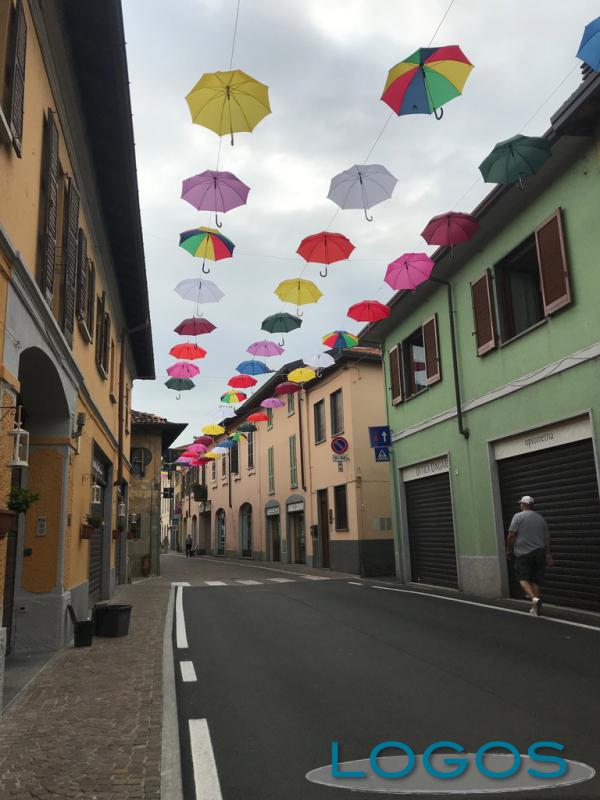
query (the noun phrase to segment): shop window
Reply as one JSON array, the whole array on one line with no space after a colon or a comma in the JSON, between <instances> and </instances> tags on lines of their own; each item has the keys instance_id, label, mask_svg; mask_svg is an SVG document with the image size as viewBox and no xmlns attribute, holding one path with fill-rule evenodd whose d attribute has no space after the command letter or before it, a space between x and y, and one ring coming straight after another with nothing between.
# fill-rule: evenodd
<instances>
[{"instance_id":1,"label":"shop window","mask_svg":"<svg viewBox=\"0 0 600 800\"><path fill-rule=\"evenodd\" d=\"M254 469L254 432L250 431L247 435L247 467L249 471Z\"/></svg>"},{"instance_id":2,"label":"shop window","mask_svg":"<svg viewBox=\"0 0 600 800\"><path fill-rule=\"evenodd\" d=\"M543 302L535 239L533 234L494 267L494 273L501 341L507 341L522 333L535 325L544 318Z\"/></svg>"},{"instance_id":3,"label":"shop window","mask_svg":"<svg viewBox=\"0 0 600 800\"><path fill-rule=\"evenodd\" d=\"M334 436L343 432L344 428L343 409L343 401L342 388L330 394L331 435Z\"/></svg>"},{"instance_id":4,"label":"shop window","mask_svg":"<svg viewBox=\"0 0 600 800\"><path fill-rule=\"evenodd\" d=\"M293 489L298 487L297 472L297 463L296 440L296 435L289 436L289 448L290 470L290 487Z\"/></svg>"},{"instance_id":5,"label":"shop window","mask_svg":"<svg viewBox=\"0 0 600 800\"><path fill-rule=\"evenodd\" d=\"M347 497L347 488L345 484L333 487L334 499L335 531L348 531Z\"/></svg>"},{"instance_id":6,"label":"shop window","mask_svg":"<svg viewBox=\"0 0 600 800\"><path fill-rule=\"evenodd\" d=\"M268 448L268 490L270 495L273 495L275 492L275 482L274 459L274 449L272 446Z\"/></svg>"},{"instance_id":7,"label":"shop window","mask_svg":"<svg viewBox=\"0 0 600 800\"><path fill-rule=\"evenodd\" d=\"M314 430L315 444L325 441L326 437L325 414L324 400L320 400L319 402L315 403L313 411L314 415Z\"/></svg>"}]
</instances>

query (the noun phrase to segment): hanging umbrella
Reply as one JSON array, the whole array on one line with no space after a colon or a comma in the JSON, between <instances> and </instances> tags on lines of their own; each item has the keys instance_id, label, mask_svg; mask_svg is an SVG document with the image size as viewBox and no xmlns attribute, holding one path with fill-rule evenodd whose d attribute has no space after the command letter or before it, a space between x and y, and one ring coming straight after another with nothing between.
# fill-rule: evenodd
<instances>
[{"instance_id":1,"label":"hanging umbrella","mask_svg":"<svg viewBox=\"0 0 600 800\"><path fill-rule=\"evenodd\" d=\"M178 465L187 466L193 459L190 457L185 456L181 455L176 461L175 464Z\"/></svg>"},{"instance_id":2,"label":"hanging umbrella","mask_svg":"<svg viewBox=\"0 0 600 800\"><path fill-rule=\"evenodd\" d=\"M202 435L194 438L194 444L200 444L209 446L213 444L212 436L208 435Z\"/></svg>"},{"instance_id":3,"label":"hanging umbrella","mask_svg":"<svg viewBox=\"0 0 600 800\"><path fill-rule=\"evenodd\" d=\"M280 312L265 318L262 323L261 329L271 333L286 333L298 328L302 325L302 320L298 317L286 312ZM280 343L283 346L284 340L282 336Z\"/></svg>"},{"instance_id":4,"label":"hanging umbrella","mask_svg":"<svg viewBox=\"0 0 600 800\"><path fill-rule=\"evenodd\" d=\"M350 255L355 248L348 238L338 233L332 233L325 231L304 238L297 249L297 253L308 262L319 263L327 265L343 260L348 259ZM320 271L321 277L327 277L327 266L324 271Z\"/></svg>"},{"instance_id":5,"label":"hanging umbrella","mask_svg":"<svg viewBox=\"0 0 600 800\"><path fill-rule=\"evenodd\" d=\"M211 463L211 460L205 456L201 457L192 461L190 466L203 466L208 464Z\"/></svg>"},{"instance_id":6,"label":"hanging umbrella","mask_svg":"<svg viewBox=\"0 0 600 800\"><path fill-rule=\"evenodd\" d=\"M428 244L432 244L451 247L451 259L453 255L454 245L468 241L479 228L479 223L472 215L460 212L448 212L431 218L421 235Z\"/></svg>"},{"instance_id":7,"label":"hanging umbrella","mask_svg":"<svg viewBox=\"0 0 600 800\"><path fill-rule=\"evenodd\" d=\"M216 455L219 456L227 454L228 448L223 446L222 445L221 443L213 448L211 452Z\"/></svg>"},{"instance_id":8,"label":"hanging umbrella","mask_svg":"<svg viewBox=\"0 0 600 800\"><path fill-rule=\"evenodd\" d=\"M387 268L384 280L393 290L408 289L413 290L420 284L428 279L435 265L432 259L426 253L405 253L397 259L389 264ZM389 316L388 312L385 316Z\"/></svg>"},{"instance_id":9,"label":"hanging umbrella","mask_svg":"<svg viewBox=\"0 0 600 800\"><path fill-rule=\"evenodd\" d=\"M390 69L381 98L397 115L414 114L434 114L437 119L441 119L443 112L442 105L460 95L473 66L458 46L453 45L435 48L421 48L406 59Z\"/></svg>"},{"instance_id":10,"label":"hanging umbrella","mask_svg":"<svg viewBox=\"0 0 600 800\"><path fill-rule=\"evenodd\" d=\"M268 421L269 419L268 415L262 412L256 412L248 415L248 422L259 422Z\"/></svg>"},{"instance_id":11,"label":"hanging umbrella","mask_svg":"<svg viewBox=\"0 0 600 800\"><path fill-rule=\"evenodd\" d=\"M250 132L267 115L271 112L268 95L268 87L240 70L204 73L186 97L193 122L208 128L220 136L230 134L232 146L235 132Z\"/></svg>"},{"instance_id":12,"label":"hanging umbrella","mask_svg":"<svg viewBox=\"0 0 600 800\"><path fill-rule=\"evenodd\" d=\"M238 432L248 433L255 432L259 429L251 422L242 422L238 427Z\"/></svg>"},{"instance_id":13,"label":"hanging umbrella","mask_svg":"<svg viewBox=\"0 0 600 800\"><path fill-rule=\"evenodd\" d=\"M342 350L340 349L351 348L357 346L359 341L357 337L346 331L338 330L327 334L322 339L322 344L332 349Z\"/></svg>"},{"instance_id":14,"label":"hanging umbrella","mask_svg":"<svg viewBox=\"0 0 600 800\"><path fill-rule=\"evenodd\" d=\"M326 368L335 364L335 358L329 354L322 352L314 355L305 360L305 364L315 370L318 378L320 376L322 369Z\"/></svg>"},{"instance_id":15,"label":"hanging umbrella","mask_svg":"<svg viewBox=\"0 0 600 800\"><path fill-rule=\"evenodd\" d=\"M289 381L284 381L277 386L274 391L276 395L283 395L292 394L296 393L300 391L300 387L296 383Z\"/></svg>"},{"instance_id":16,"label":"hanging umbrella","mask_svg":"<svg viewBox=\"0 0 600 800\"><path fill-rule=\"evenodd\" d=\"M165 382L165 386L170 389L179 392L176 399L179 400L180 398L180 393L183 391L191 390L195 385L193 381L189 379L185 378L177 378L171 377Z\"/></svg>"},{"instance_id":17,"label":"hanging umbrella","mask_svg":"<svg viewBox=\"0 0 600 800\"><path fill-rule=\"evenodd\" d=\"M184 319L175 329L175 332L181 335L193 336L210 333L217 327L205 318L193 317Z\"/></svg>"},{"instance_id":18,"label":"hanging umbrella","mask_svg":"<svg viewBox=\"0 0 600 800\"><path fill-rule=\"evenodd\" d=\"M217 436L225 433L225 429L220 425L214 423L206 425L202 429L203 433L209 436Z\"/></svg>"},{"instance_id":19,"label":"hanging umbrella","mask_svg":"<svg viewBox=\"0 0 600 800\"><path fill-rule=\"evenodd\" d=\"M273 371L263 362L254 360L248 360L240 363L236 368L237 371L242 374L255 375L268 374Z\"/></svg>"},{"instance_id":20,"label":"hanging umbrella","mask_svg":"<svg viewBox=\"0 0 600 800\"><path fill-rule=\"evenodd\" d=\"M355 165L332 178L329 191L328 197L342 209L363 209L367 221L373 221L367 212L371 207L385 200L390 198L398 180L382 165L371 164L369 165Z\"/></svg>"},{"instance_id":21,"label":"hanging umbrella","mask_svg":"<svg viewBox=\"0 0 600 800\"><path fill-rule=\"evenodd\" d=\"M239 206L246 204L250 188L230 172L207 170L199 174L185 179L182 183L182 192L181 197L198 210L214 211L216 224L220 229L221 225L216 217L216 213L224 213Z\"/></svg>"},{"instance_id":22,"label":"hanging umbrella","mask_svg":"<svg viewBox=\"0 0 600 800\"><path fill-rule=\"evenodd\" d=\"M257 382L257 380L251 376L246 374L242 374L234 376L228 381L228 385L232 387L232 388L241 389L253 387Z\"/></svg>"},{"instance_id":23,"label":"hanging umbrella","mask_svg":"<svg viewBox=\"0 0 600 800\"><path fill-rule=\"evenodd\" d=\"M208 449L208 445L200 442L196 440L193 444L188 447L188 452L195 454L199 454L204 453Z\"/></svg>"},{"instance_id":24,"label":"hanging umbrella","mask_svg":"<svg viewBox=\"0 0 600 800\"><path fill-rule=\"evenodd\" d=\"M213 450L209 452L207 452L204 456L204 458L211 460L213 459L217 459L221 457L221 453L216 452Z\"/></svg>"},{"instance_id":25,"label":"hanging umbrella","mask_svg":"<svg viewBox=\"0 0 600 800\"><path fill-rule=\"evenodd\" d=\"M197 345L190 343L184 343L173 346L168 353L175 358L189 360L195 360L203 358L207 355L207 351Z\"/></svg>"},{"instance_id":26,"label":"hanging umbrella","mask_svg":"<svg viewBox=\"0 0 600 800\"><path fill-rule=\"evenodd\" d=\"M362 301L351 306L348 310L348 316L357 321L362 322L376 322L390 316L390 308L376 300L370 301Z\"/></svg>"},{"instance_id":27,"label":"hanging umbrella","mask_svg":"<svg viewBox=\"0 0 600 800\"><path fill-rule=\"evenodd\" d=\"M281 281L274 292L283 302L293 303L297 306L297 316L303 316L298 308L301 305L312 303L316 303L323 294L314 283L308 280L297 278Z\"/></svg>"},{"instance_id":28,"label":"hanging umbrella","mask_svg":"<svg viewBox=\"0 0 600 800\"><path fill-rule=\"evenodd\" d=\"M206 269L205 264L206 259L216 261L232 257L235 246L231 240L230 240L217 230L206 227L201 227L181 232L180 237L179 245L193 256L203 259L202 271L208 275L211 269Z\"/></svg>"},{"instance_id":29,"label":"hanging umbrella","mask_svg":"<svg viewBox=\"0 0 600 800\"><path fill-rule=\"evenodd\" d=\"M479 167L485 182L504 184L510 184L518 181L520 190L524 189L522 179L535 174L547 159L552 155L550 143L542 137L530 137L519 134L509 139L498 143L491 152L484 160Z\"/></svg>"},{"instance_id":30,"label":"hanging umbrella","mask_svg":"<svg viewBox=\"0 0 600 800\"><path fill-rule=\"evenodd\" d=\"M240 441L241 439L245 439L247 438L244 433L239 431L239 429L231 436L231 440L236 443Z\"/></svg>"},{"instance_id":31,"label":"hanging umbrella","mask_svg":"<svg viewBox=\"0 0 600 800\"><path fill-rule=\"evenodd\" d=\"M258 356L269 357L279 355L284 352L284 348L276 343L265 339L260 341L253 342L247 349L247 352L253 355Z\"/></svg>"},{"instance_id":32,"label":"hanging umbrella","mask_svg":"<svg viewBox=\"0 0 600 800\"><path fill-rule=\"evenodd\" d=\"M218 302L224 297L224 293L214 283L206 279L192 278L186 279L178 283L175 289L178 295L184 299L198 304Z\"/></svg>"},{"instance_id":33,"label":"hanging umbrella","mask_svg":"<svg viewBox=\"0 0 600 800\"><path fill-rule=\"evenodd\" d=\"M228 391L220 397L221 402L229 404L236 404L242 402L247 399L247 395L245 393L236 391Z\"/></svg>"},{"instance_id":34,"label":"hanging umbrella","mask_svg":"<svg viewBox=\"0 0 600 800\"><path fill-rule=\"evenodd\" d=\"M174 378L192 378L199 374L200 372L199 368L194 364L187 362L177 362L167 368L167 373Z\"/></svg>"},{"instance_id":35,"label":"hanging umbrella","mask_svg":"<svg viewBox=\"0 0 600 800\"><path fill-rule=\"evenodd\" d=\"M235 441L234 441L230 438L229 438L219 442L219 448L227 450L233 448L235 445Z\"/></svg>"},{"instance_id":36,"label":"hanging umbrella","mask_svg":"<svg viewBox=\"0 0 600 800\"><path fill-rule=\"evenodd\" d=\"M270 397L272 398L267 398L263 400L260 404L261 407L266 408L272 408L270 409L282 407L286 404L283 401L275 397Z\"/></svg>"},{"instance_id":37,"label":"hanging umbrella","mask_svg":"<svg viewBox=\"0 0 600 800\"><path fill-rule=\"evenodd\" d=\"M600 71L600 17L586 25L579 48L576 56L596 72Z\"/></svg>"},{"instance_id":38,"label":"hanging umbrella","mask_svg":"<svg viewBox=\"0 0 600 800\"><path fill-rule=\"evenodd\" d=\"M287 380L296 383L304 383L310 381L316 377L315 371L309 368L305 367L295 369L287 375Z\"/></svg>"}]
</instances>

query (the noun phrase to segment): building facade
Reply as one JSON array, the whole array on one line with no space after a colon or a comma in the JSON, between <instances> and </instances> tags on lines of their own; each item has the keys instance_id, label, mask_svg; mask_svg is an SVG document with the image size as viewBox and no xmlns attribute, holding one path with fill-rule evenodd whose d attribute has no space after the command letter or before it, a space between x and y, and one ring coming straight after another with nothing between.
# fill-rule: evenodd
<instances>
[{"instance_id":1,"label":"building facade","mask_svg":"<svg viewBox=\"0 0 600 800\"><path fill-rule=\"evenodd\" d=\"M600 277L595 265L600 236L595 214L600 202L600 154L599 139L600 77L592 73L554 117L547 135L553 154L521 192L516 185L495 188L473 213L481 226L469 243L456 247L453 260L446 248L435 253L434 280L393 297L391 318L366 329L364 335L382 342L385 352L387 412L392 434L392 472L397 571L407 582L449 587L478 597L523 597L505 555L505 536L521 495L532 495L549 526L556 565L548 571L544 593L547 603L600 611L600 508L598 474L600 318L597 311Z\"/></svg>"}]
</instances>

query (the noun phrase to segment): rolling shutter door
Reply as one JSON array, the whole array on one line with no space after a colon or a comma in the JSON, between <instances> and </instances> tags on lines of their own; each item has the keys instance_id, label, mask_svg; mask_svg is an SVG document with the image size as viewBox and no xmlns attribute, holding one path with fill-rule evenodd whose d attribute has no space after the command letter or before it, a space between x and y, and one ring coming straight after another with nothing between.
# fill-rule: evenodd
<instances>
[{"instance_id":1,"label":"rolling shutter door","mask_svg":"<svg viewBox=\"0 0 600 800\"><path fill-rule=\"evenodd\" d=\"M434 585L458 588L458 582L450 484L448 473L409 481L404 484L405 488L412 581Z\"/></svg>"},{"instance_id":2,"label":"rolling shutter door","mask_svg":"<svg viewBox=\"0 0 600 800\"><path fill-rule=\"evenodd\" d=\"M549 527L555 566L547 570L543 591L543 599L549 603L596 611L600 611L600 504L592 441L588 439L532 453L521 455L498 461L498 467L505 534L513 515L518 509L518 500L525 493L531 494L536 502L535 509L545 517ZM514 563L509 561L509 571L511 596L523 598L523 592L514 576Z\"/></svg>"},{"instance_id":3,"label":"rolling shutter door","mask_svg":"<svg viewBox=\"0 0 600 800\"><path fill-rule=\"evenodd\" d=\"M89 594L89 605L91 606L100 600L101 596L102 568L102 538L103 527L95 531L89 541L89 584L88 588Z\"/></svg>"}]
</instances>

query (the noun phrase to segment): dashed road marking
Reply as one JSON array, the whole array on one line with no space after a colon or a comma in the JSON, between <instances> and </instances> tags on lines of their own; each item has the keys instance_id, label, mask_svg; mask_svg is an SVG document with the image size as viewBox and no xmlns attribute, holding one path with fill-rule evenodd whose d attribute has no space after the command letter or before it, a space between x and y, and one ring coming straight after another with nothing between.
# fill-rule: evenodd
<instances>
[{"instance_id":1,"label":"dashed road marking","mask_svg":"<svg viewBox=\"0 0 600 800\"><path fill-rule=\"evenodd\" d=\"M348 581L348 584L359 586L363 586L363 584L359 582L353 581Z\"/></svg>"},{"instance_id":2,"label":"dashed road marking","mask_svg":"<svg viewBox=\"0 0 600 800\"><path fill-rule=\"evenodd\" d=\"M270 582L282 583L295 582L294 579L286 578L267 578L267 581Z\"/></svg>"},{"instance_id":3,"label":"dashed road marking","mask_svg":"<svg viewBox=\"0 0 600 800\"><path fill-rule=\"evenodd\" d=\"M208 726L207 719L189 719L190 743L194 774L196 800L222 800L222 796L213 749Z\"/></svg>"},{"instance_id":4,"label":"dashed road marking","mask_svg":"<svg viewBox=\"0 0 600 800\"><path fill-rule=\"evenodd\" d=\"M327 576L307 575L303 574L299 577L307 578L306 579L315 581L326 580L331 580L331 578Z\"/></svg>"},{"instance_id":5,"label":"dashed road marking","mask_svg":"<svg viewBox=\"0 0 600 800\"><path fill-rule=\"evenodd\" d=\"M236 580L236 583L246 585L262 585L262 581L250 580Z\"/></svg>"},{"instance_id":6,"label":"dashed road marking","mask_svg":"<svg viewBox=\"0 0 600 800\"><path fill-rule=\"evenodd\" d=\"M183 582L171 582L171 586L181 586L183 587L190 586L190 582L185 582L181 581Z\"/></svg>"},{"instance_id":7,"label":"dashed road marking","mask_svg":"<svg viewBox=\"0 0 600 800\"><path fill-rule=\"evenodd\" d=\"M206 581L205 584L209 586L224 586L229 585L225 582L221 581Z\"/></svg>"},{"instance_id":8,"label":"dashed road marking","mask_svg":"<svg viewBox=\"0 0 600 800\"><path fill-rule=\"evenodd\" d=\"M197 678L194 666L192 661L181 661L180 664L182 679L185 682L196 682Z\"/></svg>"},{"instance_id":9,"label":"dashed road marking","mask_svg":"<svg viewBox=\"0 0 600 800\"><path fill-rule=\"evenodd\" d=\"M176 606L176 639L177 647L181 649L188 648L188 644L183 607L182 594L183 596L183 586L177 587Z\"/></svg>"}]
</instances>

